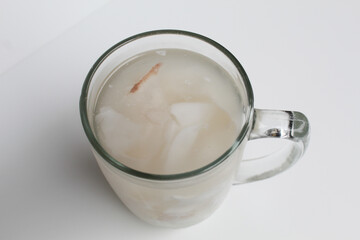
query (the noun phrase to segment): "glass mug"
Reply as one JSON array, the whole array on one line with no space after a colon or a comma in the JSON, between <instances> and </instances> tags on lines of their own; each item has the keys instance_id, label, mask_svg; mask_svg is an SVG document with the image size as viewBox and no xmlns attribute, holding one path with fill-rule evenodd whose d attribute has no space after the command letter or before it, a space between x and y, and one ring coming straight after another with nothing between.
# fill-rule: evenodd
<instances>
[{"instance_id":1,"label":"glass mug","mask_svg":"<svg viewBox=\"0 0 360 240\"><path fill-rule=\"evenodd\" d=\"M304 153L308 144L310 127L307 118L301 113L293 111L269 110L254 109L254 101L253 92L248 78L243 68L235 57L231 53L218 43L206 37L194 33L177 30L158 30L143 33L130 37L113 46L98 59L89 72L84 83L80 100L80 111L82 123L86 134L90 142L97 162L105 177L121 201L139 218L151 224L166 227L185 227L198 223L212 214L221 204L233 184L245 183L268 178L281 172L293 165ZM239 132L231 147L224 152L221 156L202 167L186 172L165 175L142 172L129 167L112 157L99 142L96 136L94 128L94 113L99 93L106 80L121 63L143 52L164 48L188 50L205 56L211 59L221 66L232 77L233 83L243 103L242 113L244 118ZM247 141L261 138L286 139L285 143L279 151L255 160L241 160Z\"/></svg>"}]
</instances>

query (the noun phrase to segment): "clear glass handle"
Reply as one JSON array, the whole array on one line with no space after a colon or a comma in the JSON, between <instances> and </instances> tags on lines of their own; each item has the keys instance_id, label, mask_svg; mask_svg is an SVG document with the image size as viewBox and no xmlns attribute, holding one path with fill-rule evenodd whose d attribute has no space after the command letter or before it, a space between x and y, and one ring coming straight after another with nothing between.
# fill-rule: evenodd
<instances>
[{"instance_id":1,"label":"clear glass handle","mask_svg":"<svg viewBox=\"0 0 360 240\"><path fill-rule=\"evenodd\" d=\"M264 138L268 138L285 139L284 144L280 150L265 156L259 158L249 159L245 159L241 162L239 172L237 176L235 184L245 183L264 179L275 175L287 169L295 163L304 153L308 144L310 133L310 126L308 120L305 115L299 112L292 111L270 110L265 110L255 109L254 116L253 128L250 134L249 140L254 140Z\"/></svg>"}]
</instances>

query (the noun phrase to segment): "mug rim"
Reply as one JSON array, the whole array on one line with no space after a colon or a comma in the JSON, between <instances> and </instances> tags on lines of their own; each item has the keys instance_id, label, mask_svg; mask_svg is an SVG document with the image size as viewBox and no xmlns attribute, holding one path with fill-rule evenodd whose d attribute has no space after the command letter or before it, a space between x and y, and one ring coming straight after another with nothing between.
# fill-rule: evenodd
<instances>
[{"instance_id":1,"label":"mug rim","mask_svg":"<svg viewBox=\"0 0 360 240\"><path fill-rule=\"evenodd\" d=\"M92 146L99 155L110 164L119 170L133 176L144 179L165 181L166 180L178 180L198 176L215 168L226 160L237 148L244 139L249 130L252 125L250 121L252 118L254 110L254 100L253 91L247 75L243 67L233 54L224 47L215 41L209 38L199 34L183 30L167 29L163 29L161 30L156 30L140 33L127 38L115 44L101 55L93 65L87 75L83 84L79 104L81 121L86 135ZM231 147L226 150L222 155L206 165L196 169L186 172L171 174L156 174L140 171L129 167L123 164L111 156L101 145L97 140L91 128L87 113L87 103L89 87L93 76L104 60L120 47L138 39L155 35L162 35L160 34L183 35L201 40L211 45L221 51L225 56L229 58L236 68L241 76L246 90L248 101L249 113L246 117L245 122L238 136L235 140Z\"/></svg>"}]
</instances>

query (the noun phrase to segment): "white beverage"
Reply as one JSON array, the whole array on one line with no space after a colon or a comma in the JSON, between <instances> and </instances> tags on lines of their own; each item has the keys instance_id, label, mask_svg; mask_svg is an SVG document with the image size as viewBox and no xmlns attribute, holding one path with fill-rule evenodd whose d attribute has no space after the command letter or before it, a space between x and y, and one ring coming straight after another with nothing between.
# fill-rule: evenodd
<instances>
[{"instance_id":1,"label":"white beverage","mask_svg":"<svg viewBox=\"0 0 360 240\"><path fill-rule=\"evenodd\" d=\"M120 162L128 167L144 172L156 174L173 174L186 172L197 169L210 163L222 155L225 151L231 147L239 133L242 123L241 113L242 109L241 100L229 74L215 62L201 55L189 51L173 49L159 49L141 54L121 64L113 71L105 82L98 97L95 112L95 132L99 141L106 151Z\"/></svg>"},{"instance_id":2,"label":"white beverage","mask_svg":"<svg viewBox=\"0 0 360 240\"><path fill-rule=\"evenodd\" d=\"M191 225L205 219L220 205L233 182L233 178L236 174L244 145L239 146L231 155L219 164L214 164L211 170L188 175L189 171L198 169L214 161L233 145L244 123L243 104L239 95L240 91L235 82L237 77L232 78L222 67L210 59L199 54L185 50L173 49L158 49L145 52L123 62L108 74L97 96L93 124L96 137L105 150L115 159L130 168L150 174L168 174L187 173L187 178L172 180L154 180L133 176L115 168L94 151L95 156L102 171L110 184L123 203L138 217L152 224L171 227L182 227Z\"/></svg>"}]
</instances>

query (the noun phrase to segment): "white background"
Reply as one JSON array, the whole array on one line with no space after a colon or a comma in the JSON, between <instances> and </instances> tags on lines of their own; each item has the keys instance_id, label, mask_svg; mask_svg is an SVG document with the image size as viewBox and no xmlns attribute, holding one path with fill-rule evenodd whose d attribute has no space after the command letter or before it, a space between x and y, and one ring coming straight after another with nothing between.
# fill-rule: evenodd
<instances>
[{"instance_id":1,"label":"white background","mask_svg":"<svg viewBox=\"0 0 360 240\"><path fill-rule=\"evenodd\" d=\"M360 24L360 6L358 1L238 1L167 1L102 1L98 0L48 1L2 0L0 11L0 139L0 239L212 239L360 239L359 227L360 205L360 159L359 155L360 115L359 102ZM192 31L208 36L228 48L240 61L249 75L255 95L255 107L263 108L297 110L306 114L311 122L312 134L310 145L306 154L296 165L286 172L267 180L233 187L223 205L212 217L197 225L184 229L160 229L142 222L132 215L117 198L104 179L92 155L80 122L78 103L82 84L90 67L103 52L118 41L136 33L161 28L174 28Z\"/></svg>"}]
</instances>

